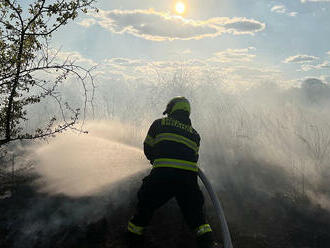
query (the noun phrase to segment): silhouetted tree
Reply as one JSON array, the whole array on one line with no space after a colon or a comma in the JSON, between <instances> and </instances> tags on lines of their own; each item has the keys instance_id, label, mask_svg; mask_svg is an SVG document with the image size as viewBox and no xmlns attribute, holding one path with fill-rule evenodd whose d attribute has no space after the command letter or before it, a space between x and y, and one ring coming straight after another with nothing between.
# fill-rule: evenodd
<instances>
[{"instance_id":1,"label":"silhouetted tree","mask_svg":"<svg viewBox=\"0 0 330 248\"><path fill-rule=\"evenodd\" d=\"M34 0L29 4L24 2L25 8L15 0L0 0L0 7L0 147L10 141L17 140L41 138L53 135L66 129L74 127L78 119L80 110L71 108L69 104L63 101L58 91L58 86L69 77L77 77L86 95L87 91L86 83L93 81L90 69L86 69L76 64L74 60L69 58L59 63L57 57L58 53L50 49L48 45L53 33L77 17L80 12L85 12L89 9L97 10L91 6L96 0ZM28 118L28 107L48 97L53 98L58 105L61 115L61 120L57 121L58 117L54 114L47 123L43 123L34 132L24 131L21 124Z\"/></svg>"}]
</instances>

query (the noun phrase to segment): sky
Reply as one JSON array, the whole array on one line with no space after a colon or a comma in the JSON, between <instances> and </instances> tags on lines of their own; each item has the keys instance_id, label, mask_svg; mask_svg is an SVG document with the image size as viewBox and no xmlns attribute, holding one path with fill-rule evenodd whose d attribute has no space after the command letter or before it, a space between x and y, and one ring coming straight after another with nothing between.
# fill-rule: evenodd
<instances>
[{"instance_id":1,"label":"sky","mask_svg":"<svg viewBox=\"0 0 330 248\"><path fill-rule=\"evenodd\" d=\"M191 72L198 73L214 73L230 85L249 85L259 82L275 82L285 87L294 87L307 78L319 78L325 83L330 83L330 0L284 0L280 1L260 0L183 0L186 9L182 15L175 11L176 0L141 0L137 1L125 0L99 0L96 5L99 13L91 12L87 15L82 15L72 23L63 28L53 36L53 46L61 49L62 57L73 55L78 61L91 66L98 65L96 70L104 81L116 78L140 81L159 70L170 73L182 67Z\"/></svg>"}]
</instances>

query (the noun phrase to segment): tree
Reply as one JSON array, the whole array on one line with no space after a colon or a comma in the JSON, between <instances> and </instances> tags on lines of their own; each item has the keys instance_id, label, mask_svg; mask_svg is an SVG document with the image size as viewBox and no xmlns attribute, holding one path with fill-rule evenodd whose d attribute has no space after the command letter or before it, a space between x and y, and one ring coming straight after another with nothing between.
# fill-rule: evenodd
<instances>
[{"instance_id":1,"label":"tree","mask_svg":"<svg viewBox=\"0 0 330 248\"><path fill-rule=\"evenodd\" d=\"M80 12L86 12L91 9L97 10L91 6L97 0L33 0L28 6L23 8L16 0L0 0L0 147L11 141L29 139L42 138L56 134L68 128L74 128L81 110L71 108L69 104L63 101L57 91L60 84L70 77L76 77L81 84L86 96L87 92L86 84L90 82L93 86L92 68L87 69L75 64L75 60L68 58L60 63L57 58L58 53L50 49L49 42L54 32L76 18ZM28 118L29 107L34 104L39 103L49 97L53 98L58 105L61 114L60 121L55 113L48 122L32 131L26 133L20 124ZM87 97L84 102L86 107Z\"/></svg>"}]
</instances>

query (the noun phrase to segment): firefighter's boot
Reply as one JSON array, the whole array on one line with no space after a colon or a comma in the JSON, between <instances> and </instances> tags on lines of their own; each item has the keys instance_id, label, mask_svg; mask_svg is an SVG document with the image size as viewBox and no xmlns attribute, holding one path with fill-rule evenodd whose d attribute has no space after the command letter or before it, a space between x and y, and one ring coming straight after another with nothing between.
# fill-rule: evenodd
<instances>
[{"instance_id":1,"label":"firefighter's boot","mask_svg":"<svg viewBox=\"0 0 330 248\"><path fill-rule=\"evenodd\" d=\"M143 235L139 235L129 232L127 232L127 237L128 247L131 248L143 248L144 246L144 237Z\"/></svg>"},{"instance_id":2,"label":"firefighter's boot","mask_svg":"<svg viewBox=\"0 0 330 248\"><path fill-rule=\"evenodd\" d=\"M216 248L218 247L214 245L216 245L214 241L212 232L208 232L204 234L198 237L197 236L197 240L198 248Z\"/></svg>"}]
</instances>

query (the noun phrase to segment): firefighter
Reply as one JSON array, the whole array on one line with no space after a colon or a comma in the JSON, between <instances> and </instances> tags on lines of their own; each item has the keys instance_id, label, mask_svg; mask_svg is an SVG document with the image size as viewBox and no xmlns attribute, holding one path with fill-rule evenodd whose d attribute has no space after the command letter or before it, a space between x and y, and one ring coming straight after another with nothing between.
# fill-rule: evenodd
<instances>
[{"instance_id":1,"label":"firefighter","mask_svg":"<svg viewBox=\"0 0 330 248\"><path fill-rule=\"evenodd\" d=\"M153 167L149 175L143 179L143 183L138 192L138 202L136 212L128 224L128 231L131 247L143 247L143 232L148 225L153 215L154 211L163 205L169 200L174 197L179 205L185 220L189 227L195 232L197 239L198 247L203 248L209 248L214 247L211 226L206 222L203 210L204 199L198 184L198 169L197 165L200 142L200 137L196 130L192 127L190 118L189 118L191 110L189 101L184 97L176 97L170 100L163 115L168 115L164 118L155 120L151 126L144 141L144 152Z\"/></svg>"}]
</instances>

